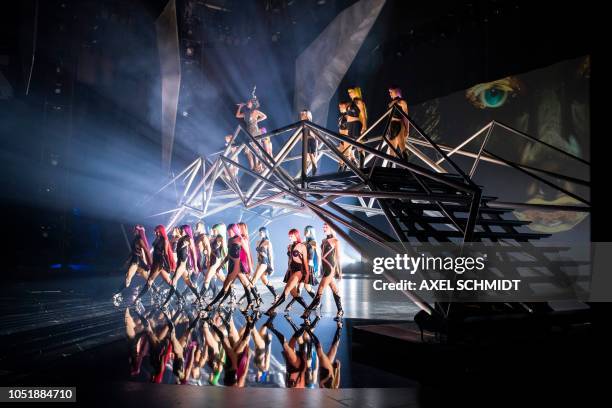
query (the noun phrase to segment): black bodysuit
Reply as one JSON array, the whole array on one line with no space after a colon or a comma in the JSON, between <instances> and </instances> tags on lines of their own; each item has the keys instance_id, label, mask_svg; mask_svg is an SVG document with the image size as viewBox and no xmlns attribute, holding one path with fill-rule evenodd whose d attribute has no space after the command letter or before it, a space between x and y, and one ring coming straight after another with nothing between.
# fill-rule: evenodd
<instances>
[{"instance_id":1,"label":"black bodysuit","mask_svg":"<svg viewBox=\"0 0 612 408\"><path fill-rule=\"evenodd\" d=\"M355 120L357 121L347 122L348 136L354 139L358 138L361 134L362 124L360 120ZM359 118L361 112L357 104L360 99L355 97L350 103L347 108L346 116L354 117L355 118Z\"/></svg>"},{"instance_id":2,"label":"black bodysuit","mask_svg":"<svg viewBox=\"0 0 612 408\"><path fill-rule=\"evenodd\" d=\"M170 267L170 263L167 255L166 248L166 241L162 237L157 237L153 244L153 264L152 269L160 268L168 272L171 272Z\"/></svg>"},{"instance_id":3,"label":"black bodysuit","mask_svg":"<svg viewBox=\"0 0 612 408\"><path fill-rule=\"evenodd\" d=\"M136 264L140 267L144 269L148 268L147 264L144 258L143 251L144 249L141 244L141 240L140 236L136 236L132 242L131 247L131 253L130 264Z\"/></svg>"},{"instance_id":4,"label":"black bodysuit","mask_svg":"<svg viewBox=\"0 0 612 408\"><path fill-rule=\"evenodd\" d=\"M324 261L322 263L323 276L326 277L331 275L335 271L336 267L336 258L335 254L336 248L329 243L329 239L333 237L329 235L325 241L322 244L321 248L323 256Z\"/></svg>"}]
</instances>

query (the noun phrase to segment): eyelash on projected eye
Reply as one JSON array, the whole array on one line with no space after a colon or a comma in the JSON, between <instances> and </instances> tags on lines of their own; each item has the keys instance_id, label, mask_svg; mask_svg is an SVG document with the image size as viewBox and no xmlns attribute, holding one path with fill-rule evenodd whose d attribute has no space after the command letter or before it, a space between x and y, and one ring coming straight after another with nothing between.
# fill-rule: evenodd
<instances>
[{"instance_id":1,"label":"eyelash on projected eye","mask_svg":"<svg viewBox=\"0 0 612 408\"><path fill-rule=\"evenodd\" d=\"M486 83L478 84L468 89L465 96L472 105L480 109L490 109L499 108L503 106L513 98L524 91L522 83L515 77L507 77L499 80Z\"/></svg>"}]
</instances>

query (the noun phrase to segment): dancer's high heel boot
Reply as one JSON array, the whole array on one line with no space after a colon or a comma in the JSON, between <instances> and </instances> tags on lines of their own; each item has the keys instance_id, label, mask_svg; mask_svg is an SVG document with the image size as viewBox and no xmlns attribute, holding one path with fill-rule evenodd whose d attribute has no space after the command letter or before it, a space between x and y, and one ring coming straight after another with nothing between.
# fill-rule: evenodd
<instances>
[{"instance_id":1,"label":"dancer's high heel boot","mask_svg":"<svg viewBox=\"0 0 612 408\"><path fill-rule=\"evenodd\" d=\"M337 318L341 318L344 314L344 311L343 311L341 302L341 298L338 294L334 293L333 294L334 299L337 309Z\"/></svg>"},{"instance_id":2,"label":"dancer's high heel boot","mask_svg":"<svg viewBox=\"0 0 612 408\"><path fill-rule=\"evenodd\" d=\"M274 288L271 284L267 284L266 286L268 289L272 294L275 299L277 296L277 294Z\"/></svg>"},{"instance_id":3,"label":"dancer's high heel boot","mask_svg":"<svg viewBox=\"0 0 612 408\"><path fill-rule=\"evenodd\" d=\"M310 305L307 307L301 317L304 318L308 318L311 312L317 308L320 303L321 299L321 295L317 294L314 298Z\"/></svg>"},{"instance_id":4,"label":"dancer's high heel boot","mask_svg":"<svg viewBox=\"0 0 612 408\"><path fill-rule=\"evenodd\" d=\"M257 289L254 285L251 289L251 292L255 300L257 307L259 307L262 303L263 305L263 301L260 294L259 294Z\"/></svg>"},{"instance_id":5,"label":"dancer's high heel boot","mask_svg":"<svg viewBox=\"0 0 612 408\"><path fill-rule=\"evenodd\" d=\"M212 310L213 305L223 298L223 301L228 294L229 296L230 291L229 288L225 289L225 288L220 291L219 292L211 302L206 306L205 310L208 311Z\"/></svg>"},{"instance_id":6,"label":"dancer's high heel boot","mask_svg":"<svg viewBox=\"0 0 612 408\"><path fill-rule=\"evenodd\" d=\"M286 297L284 291L277 300L273 304L265 313L266 315L271 316L275 315L276 314L275 309L279 306L285 301Z\"/></svg>"}]
</instances>

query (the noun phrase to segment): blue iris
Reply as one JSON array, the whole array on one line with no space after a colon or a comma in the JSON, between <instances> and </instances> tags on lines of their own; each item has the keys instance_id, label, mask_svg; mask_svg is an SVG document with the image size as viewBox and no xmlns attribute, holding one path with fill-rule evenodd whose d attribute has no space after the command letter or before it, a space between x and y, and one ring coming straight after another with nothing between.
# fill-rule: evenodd
<instances>
[{"instance_id":1,"label":"blue iris","mask_svg":"<svg viewBox=\"0 0 612 408\"><path fill-rule=\"evenodd\" d=\"M504 90L496 88L491 88L484 91L482 95L482 101L485 105L487 107L491 108L495 108L499 107L503 105L507 97L508 93Z\"/></svg>"}]
</instances>

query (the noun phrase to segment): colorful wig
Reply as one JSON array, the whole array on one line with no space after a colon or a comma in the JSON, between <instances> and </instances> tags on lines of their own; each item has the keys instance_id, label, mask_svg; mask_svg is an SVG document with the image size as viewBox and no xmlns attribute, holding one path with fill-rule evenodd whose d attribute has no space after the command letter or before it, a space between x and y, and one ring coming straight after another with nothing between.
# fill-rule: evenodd
<instances>
[{"instance_id":1,"label":"colorful wig","mask_svg":"<svg viewBox=\"0 0 612 408\"><path fill-rule=\"evenodd\" d=\"M302 242L299 230L298 230L294 228L294 229L289 230L288 235L291 236L295 236L296 238L296 242L300 243Z\"/></svg>"},{"instance_id":2,"label":"colorful wig","mask_svg":"<svg viewBox=\"0 0 612 408\"><path fill-rule=\"evenodd\" d=\"M176 270L176 265L172 249L166 231L165 227L162 225L157 225L155 228L155 232L159 233L164 241L164 247L171 271L167 271L169 272Z\"/></svg>"},{"instance_id":3,"label":"colorful wig","mask_svg":"<svg viewBox=\"0 0 612 408\"><path fill-rule=\"evenodd\" d=\"M250 240L249 235L248 226L245 222L240 222L237 224L241 234L240 234L243 239L243 245L240 258L242 263L246 270L250 272L253 264L251 255L250 250Z\"/></svg>"},{"instance_id":4,"label":"colorful wig","mask_svg":"<svg viewBox=\"0 0 612 408\"><path fill-rule=\"evenodd\" d=\"M267 228L265 227L260 227L258 231L261 233L262 232L264 233L264 237L267 239L269 239L269 232Z\"/></svg>"},{"instance_id":5,"label":"colorful wig","mask_svg":"<svg viewBox=\"0 0 612 408\"><path fill-rule=\"evenodd\" d=\"M214 225L213 225L212 229L215 230L217 235L221 235L223 239L223 246L221 252L222 258L225 258L227 255L227 229L225 224L223 223L219 223Z\"/></svg>"}]
</instances>

